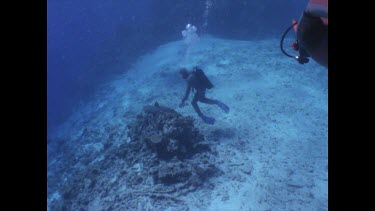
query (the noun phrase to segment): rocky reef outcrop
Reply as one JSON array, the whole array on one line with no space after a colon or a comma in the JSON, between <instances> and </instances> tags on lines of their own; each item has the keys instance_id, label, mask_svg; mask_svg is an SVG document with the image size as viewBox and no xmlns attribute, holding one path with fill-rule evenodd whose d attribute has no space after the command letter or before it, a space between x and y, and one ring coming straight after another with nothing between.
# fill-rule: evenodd
<instances>
[{"instance_id":1,"label":"rocky reef outcrop","mask_svg":"<svg viewBox=\"0 0 375 211\"><path fill-rule=\"evenodd\" d=\"M156 102L154 106L146 106L133 122L128 126L129 130L128 134L131 140L132 141L142 145L146 144L151 151L156 153L158 158L162 160L169 160L176 156L179 159L189 158L200 150L209 150L208 146L200 143L205 139L194 126L192 117L184 117L171 108L160 106Z\"/></svg>"},{"instance_id":2,"label":"rocky reef outcrop","mask_svg":"<svg viewBox=\"0 0 375 211\"><path fill-rule=\"evenodd\" d=\"M194 125L193 117L185 117L174 110L156 103L152 106L146 106L128 126L126 135L118 138L124 140L120 146L113 145L102 152L101 158L86 165L76 164L77 168L72 173L70 179L60 186L59 194L62 196L52 204L51 210L85 210L89 209L110 210L164 210L177 204L180 210L188 210L187 205L180 197L199 188L213 188L214 184L210 182L210 178L222 174L215 164L216 153L206 142L204 137Z\"/></svg>"},{"instance_id":3,"label":"rocky reef outcrop","mask_svg":"<svg viewBox=\"0 0 375 211\"><path fill-rule=\"evenodd\" d=\"M204 137L194 125L192 116L185 117L168 107L161 106L157 103L153 106L146 106L143 110L128 127L128 132L131 142L129 150L134 152L131 153L134 159L140 155L152 158L151 165L145 164L149 167L149 171L153 178L155 183L162 183L166 185L180 183L187 183L197 185L201 184L206 178L213 175L217 170L215 166L209 160L210 155L212 155L211 148L205 142Z\"/></svg>"}]
</instances>

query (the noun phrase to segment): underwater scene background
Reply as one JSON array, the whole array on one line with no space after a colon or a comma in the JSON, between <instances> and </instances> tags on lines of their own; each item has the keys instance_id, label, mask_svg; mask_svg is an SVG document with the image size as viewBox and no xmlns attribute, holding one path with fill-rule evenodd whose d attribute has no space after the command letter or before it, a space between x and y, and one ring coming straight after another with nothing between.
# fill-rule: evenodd
<instances>
[{"instance_id":1,"label":"underwater scene background","mask_svg":"<svg viewBox=\"0 0 375 211\"><path fill-rule=\"evenodd\" d=\"M107 1L93 0L47 0L47 210L56 210L328 210L328 70L311 59L309 63L302 65L282 54L279 46L281 37L293 18L298 20L308 1L282 0L114 0ZM191 92L185 106L178 106L185 93L186 83L178 73L181 68L191 69L199 65L215 87L206 91L206 97L223 101L231 110L225 113L220 106L198 103L203 114L215 118L215 125L207 124L199 117L190 103L193 97ZM293 55L289 46L295 39L294 32L289 32L285 39L285 49Z\"/></svg>"}]
</instances>

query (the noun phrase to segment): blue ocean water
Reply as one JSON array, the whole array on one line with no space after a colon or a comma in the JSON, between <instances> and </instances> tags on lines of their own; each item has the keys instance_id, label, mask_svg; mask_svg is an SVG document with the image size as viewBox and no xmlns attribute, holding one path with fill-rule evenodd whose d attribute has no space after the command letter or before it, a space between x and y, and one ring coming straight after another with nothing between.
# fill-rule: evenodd
<instances>
[{"instance_id":1,"label":"blue ocean water","mask_svg":"<svg viewBox=\"0 0 375 211\"><path fill-rule=\"evenodd\" d=\"M205 1L201 0L193 1L178 0L173 2L165 0L139 0L113 1L109 2L84 0L76 1L66 0L62 1L48 0L47 4L48 84L48 125L52 126L62 122L72 111L73 107L82 99L84 99L94 91L97 83L102 83L109 75L125 72L127 67L111 72L105 70L107 65L113 65L120 54L127 54L128 59L127 65L131 65L138 56L166 42L181 39L180 32L188 22L199 26L199 31L219 37L244 40L272 37L279 38L284 30L291 22L292 17L298 19L305 6L305 1L270 0L262 1L243 1L237 0L233 1L217 0ZM208 10L206 5L210 5Z\"/></svg>"},{"instance_id":2,"label":"blue ocean water","mask_svg":"<svg viewBox=\"0 0 375 211\"><path fill-rule=\"evenodd\" d=\"M47 204L49 210L291 210L327 210L328 199L327 120L327 70L312 60L303 66L282 54L279 48L280 38L293 19L299 19L308 1L282 0L128 0L121 1L78 0L47 0L47 77L48 159L47 168L48 187ZM146 129L140 134L132 135L130 127L145 107L156 103L173 109L183 116L192 116L195 126L205 138L205 143L214 153L210 154L205 162L212 163L219 173L194 185L182 182L174 184L172 189L148 174L157 167L146 163L148 151L131 151L134 137L146 136L157 142L159 136L146 133ZM207 91L207 96L223 101L231 108L229 113L222 112L219 107L199 104L204 114L215 117L215 125L204 124L189 103L180 109L179 104L185 92L185 82L179 77L178 69L182 67L190 68L199 65L214 83L214 89ZM195 38L189 40L183 35L188 23L196 27ZM296 36L291 32L286 36L285 45L287 49ZM199 165L200 157L193 161L183 161L191 166ZM146 153L141 161L136 155ZM189 186L186 190L178 184ZM177 177L185 178L185 174Z\"/></svg>"}]
</instances>

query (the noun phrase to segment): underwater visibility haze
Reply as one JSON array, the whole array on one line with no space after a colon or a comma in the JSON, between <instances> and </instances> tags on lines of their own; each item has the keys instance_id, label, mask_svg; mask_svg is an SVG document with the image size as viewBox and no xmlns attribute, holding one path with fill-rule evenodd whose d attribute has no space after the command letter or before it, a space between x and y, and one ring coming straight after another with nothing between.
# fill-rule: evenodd
<instances>
[{"instance_id":1,"label":"underwater visibility haze","mask_svg":"<svg viewBox=\"0 0 375 211\"><path fill-rule=\"evenodd\" d=\"M215 211L266 210L328 210L328 79L327 56L328 8L326 0L130 0L116 1L80 0L47 0L47 199L47 210L211 210Z\"/></svg>"}]
</instances>

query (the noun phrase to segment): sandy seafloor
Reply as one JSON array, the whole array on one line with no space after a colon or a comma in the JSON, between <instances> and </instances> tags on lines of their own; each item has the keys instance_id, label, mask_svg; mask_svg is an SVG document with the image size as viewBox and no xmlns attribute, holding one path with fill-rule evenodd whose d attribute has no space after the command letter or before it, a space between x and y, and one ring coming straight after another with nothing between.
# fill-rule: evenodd
<instances>
[{"instance_id":1,"label":"sandy seafloor","mask_svg":"<svg viewBox=\"0 0 375 211\"><path fill-rule=\"evenodd\" d=\"M126 126L145 105L152 105L156 100L161 105L173 108L184 116L191 115L196 119L195 124L202 132L206 138L217 151L218 167L225 173L210 180L216 184L212 190L200 189L181 197L191 210L328 210L328 70L311 60L308 64L302 65L286 57L280 52L278 39L250 41L242 41L218 39L211 37L206 37L193 47L188 56L184 55L184 43L180 41L172 42L164 45L144 56L127 72L108 83L101 86L100 90L90 102L83 103L69 119L55 130L49 133L49 142L58 141L68 141L75 152L95 153L96 159L103 159L103 147L109 136L108 128L120 135L116 136L113 147L117 147L126 140ZM231 108L230 113L226 114L217 106L199 104L203 113L216 118L215 126L204 124L198 117L190 104L182 108L177 107L185 91L186 82L179 77L178 67L192 67L199 64L214 84L215 88L207 91L207 97L221 100ZM65 164L60 159L65 154L57 152L54 157L48 156L48 183L52 183L56 166ZM100 206L102 200L111 200L95 197L88 206L88 210L106 210ZM59 190L50 190L47 200L48 204L54 200L60 200ZM92 138L80 139L84 129L95 132ZM179 205L175 204L168 210L179 210ZM78 164L73 168L85 168ZM64 174L69 175L69 166ZM119 68L122 64L118 64L112 68ZM114 194L121 194L120 190ZM106 173L110 175L117 172Z\"/></svg>"}]
</instances>

